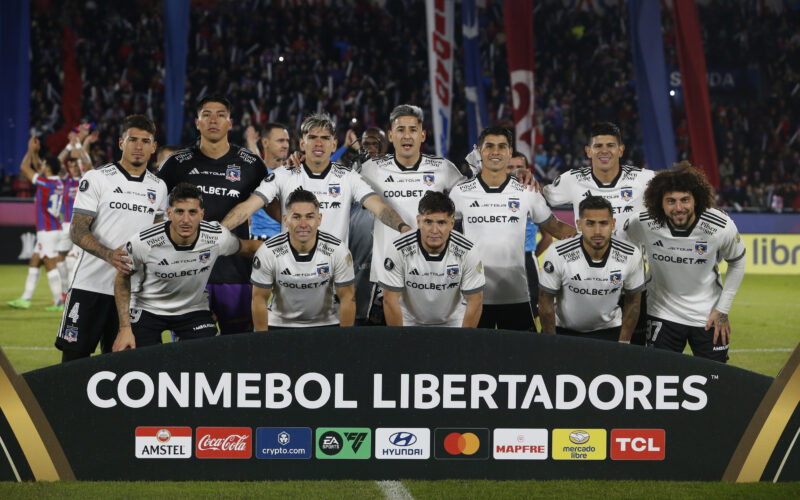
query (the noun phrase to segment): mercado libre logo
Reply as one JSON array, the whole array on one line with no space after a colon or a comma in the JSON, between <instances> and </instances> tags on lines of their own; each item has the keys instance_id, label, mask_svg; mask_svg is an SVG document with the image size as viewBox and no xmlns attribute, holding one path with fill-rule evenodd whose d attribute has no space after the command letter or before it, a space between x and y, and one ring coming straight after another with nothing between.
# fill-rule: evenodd
<instances>
[{"instance_id":1,"label":"mercado libre logo","mask_svg":"<svg viewBox=\"0 0 800 500\"><path fill-rule=\"evenodd\" d=\"M489 430L486 428L437 428L434 433L435 435L435 458L441 460L485 460L489 458Z\"/></svg>"}]
</instances>

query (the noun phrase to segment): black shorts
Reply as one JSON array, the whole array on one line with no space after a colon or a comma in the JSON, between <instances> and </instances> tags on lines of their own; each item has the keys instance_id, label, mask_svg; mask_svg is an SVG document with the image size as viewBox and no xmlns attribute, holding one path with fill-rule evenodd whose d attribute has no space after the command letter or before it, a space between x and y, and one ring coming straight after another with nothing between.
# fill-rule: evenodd
<instances>
[{"instance_id":1,"label":"black shorts","mask_svg":"<svg viewBox=\"0 0 800 500\"><path fill-rule=\"evenodd\" d=\"M706 331L704 327L689 326L651 316L648 316L648 332L647 345L660 349L668 350L680 353L684 351L687 340L695 356L725 363L728 359L728 353L729 345L713 344L714 331L713 327Z\"/></svg>"},{"instance_id":2,"label":"black shorts","mask_svg":"<svg viewBox=\"0 0 800 500\"><path fill-rule=\"evenodd\" d=\"M117 311L114 296L100 293L77 289L70 289L67 296L61 323L54 346L60 350L80 353L88 356L92 354L100 342L102 353L112 352L113 343L117 335L119 327Z\"/></svg>"},{"instance_id":3,"label":"black shorts","mask_svg":"<svg viewBox=\"0 0 800 500\"><path fill-rule=\"evenodd\" d=\"M478 328L483 328L492 329L496 328L501 329L526 331L536 331L533 313L529 302L511 304L483 305L482 313L478 324Z\"/></svg>"},{"instance_id":4,"label":"black shorts","mask_svg":"<svg viewBox=\"0 0 800 500\"><path fill-rule=\"evenodd\" d=\"M210 311L195 311L179 315L159 315L140 309L131 309L131 326L136 342L136 347L143 347L162 344L161 333L166 330L172 330L175 335L176 341L217 336L217 328Z\"/></svg>"},{"instance_id":5,"label":"black shorts","mask_svg":"<svg viewBox=\"0 0 800 500\"><path fill-rule=\"evenodd\" d=\"M528 288L530 296L530 301L532 312L534 317L538 317L538 264L533 252L525 252L525 265L528 282Z\"/></svg>"},{"instance_id":6,"label":"black shorts","mask_svg":"<svg viewBox=\"0 0 800 500\"><path fill-rule=\"evenodd\" d=\"M598 340L602 340L618 342L621 330L621 326L587 332L581 332L557 326L556 331L557 334Z\"/></svg>"}]
</instances>

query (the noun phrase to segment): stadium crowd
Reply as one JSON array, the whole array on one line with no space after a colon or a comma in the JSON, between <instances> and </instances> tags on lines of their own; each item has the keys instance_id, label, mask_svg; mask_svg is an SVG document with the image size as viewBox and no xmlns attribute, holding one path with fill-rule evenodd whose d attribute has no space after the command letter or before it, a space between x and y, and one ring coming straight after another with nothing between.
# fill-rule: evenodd
<instances>
[{"instance_id":1,"label":"stadium crowd","mask_svg":"<svg viewBox=\"0 0 800 500\"><path fill-rule=\"evenodd\" d=\"M340 145L351 125L359 133L371 125L387 129L385 118L393 107L401 102L429 103L425 23L396 23L395 17L425 19L421 2L392 1L384 9L369 1L312 5L254 0L245 2L192 2L185 102L194 102L207 92L222 92L231 98L236 118L231 134L232 141L244 145L247 126L277 121L289 124L294 147L300 122L308 113L325 112L335 118ZM800 208L800 144L798 140L800 71L797 12L754 12L742 2L698 5L709 67L756 67L761 79L755 98L720 90L710 93L722 185L717 202L728 209L776 210ZM99 139L91 145L90 154L96 164L114 157L121 117L139 112L163 123L163 29L159 2L133 2L122 5L72 0L57 3L41 0L32 4L32 73L31 122L35 130L44 135L63 127L61 99L65 84L62 69L64 26L70 26L74 37L74 56L80 73L81 115L99 128ZM604 14L564 8L561 1L538 2L535 10L537 143L534 159L546 184L562 172L586 164L587 125L597 121L619 122L627 148L626 162L645 167L639 131L633 67L627 30L627 9L609 8ZM512 118L501 4L493 1L479 11L482 26L480 42L490 122L509 126ZM449 157L458 163L473 149L467 140L462 71L454 71L453 127ZM688 132L681 101L673 101L673 115L679 159L689 159ZM667 66L678 67L670 11L662 11ZM0 194L27 197L32 193L27 182L4 174ZM181 142L186 145L197 139L191 120L186 120ZM460 47L455 55L456 69L463 57ZM614 22L596 22L601 15ZM156 140L164 143L161 127Z\"/></svg>"}]
</instances>

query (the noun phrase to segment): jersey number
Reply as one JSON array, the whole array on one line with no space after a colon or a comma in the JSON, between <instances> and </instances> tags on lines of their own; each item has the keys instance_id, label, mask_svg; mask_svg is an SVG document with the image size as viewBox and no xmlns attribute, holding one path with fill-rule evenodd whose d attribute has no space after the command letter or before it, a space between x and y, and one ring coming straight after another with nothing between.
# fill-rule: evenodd
<instances>
[{"instance_id":1,"label":"jersey number","mask_svg":"<svg viewBox=\"0 0 800 500\"><path fill-rule=\"evenodd\" d=\"M660 321L653 321L651 320L647 322L648 330L648 336L647 340L648 344L654 344L661 329L664 324Z\"/></svg>"},{"instance_id":2,"label":"jersey number","mask_svg":"<svg viewBox=\"0 0 800 500\"><path fill-rule=\"evenodd\" d=\"M72 324L76 324L78 323L79 315L79 302L76 302L70 310L68 316L68 317L72 322Z\"/></svg>"}]
</instances>

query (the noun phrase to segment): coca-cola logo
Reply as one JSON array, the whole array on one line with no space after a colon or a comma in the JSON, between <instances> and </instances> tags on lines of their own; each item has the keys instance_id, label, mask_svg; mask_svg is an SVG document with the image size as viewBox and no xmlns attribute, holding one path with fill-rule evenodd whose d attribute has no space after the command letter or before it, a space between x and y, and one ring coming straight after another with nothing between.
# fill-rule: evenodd
<instances>
[{"instance_id":1,"label":"coca-cola logo","mask_svg":"<svg viewBox=\"0 0 800 500\"><path fill-rule=\"evenodd\" d=\"M198 437L196 445L196 458L250 458L252 454L252 428L230 427L198 427L196 434Z\"/></svg>"}]
</instances>

